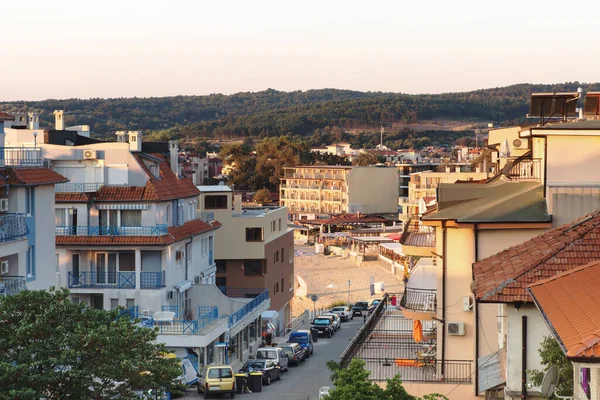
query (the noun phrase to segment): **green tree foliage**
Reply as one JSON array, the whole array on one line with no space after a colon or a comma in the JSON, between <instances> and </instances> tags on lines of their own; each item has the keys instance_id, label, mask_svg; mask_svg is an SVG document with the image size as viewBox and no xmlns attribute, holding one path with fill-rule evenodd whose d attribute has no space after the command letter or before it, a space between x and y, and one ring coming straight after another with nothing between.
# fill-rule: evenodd
<instances>
[{"instance_id":1,"label":"green tree foliage","mask_svg":"<svg viewBox=\"0 0 600 400\"><path fill-rule=\"evenodd\" d=\"M50 399L87 399L108 398L137 399L131 388L169 389L175 379L181 372L177 360L163 357L165 346L152 343L158 334L153 330L137 327L127 318L117 319L117 313L93 309L81 304L72 304L67 289L53 290L48 291L24 291L14 296L0 297L0 380L0 399L37 400L41 398Z\"/></svg>"},{"instance_id":2,"label":"green tree foliage","mask_svg":"<svg viewBox=\"0 0 600 400\"><path fill-rule=\"evenodd\" d=\"M569 396L573 396L573 367L572 362L568 359L558 343L552 336L545 336L538 350L542 361L541 362L544 366L543 370L527 370L532 383L536 386L540 386L545 373L553 366L557 366L559 370L559 382L556 391L558 395Z\"/></svg>"},{"instance_id":3,"label":"green tree foliage","mask_svg":"<svg viewBox=\"0 0 600 400\"><path fill-rule=\"evenodd\" d=\"M355 358L344 368L334 361L330 361L326 364L332 372L331 378L335 386L324 399L329 400L349 400L353 399L370 400L421 400L409 394L404 388L399 375L387 380L386 388L384 389L378 385L368 380L369 375L369 371L365 370L365 363L363 359ZM424 400L432 400L439 399L448 400L448 398L440 394L430 394L423 397Z\"/></svg>"},{"instance_id":4,"label":"green tree foliage","mask_svg":"<svg viewBox=\"0 0 600 400\"><path fill-rule=\"evenodd\" d=\"M264 188L257 191L254 196L253 199L254 202L260 204L266 204L271 202L270 193L267 189Z\"/></svg>"},{"instance_id":5,"label":"green tree foliage","mask_svg":"<svg viewBox=\"0 0 600 400\"><path fill-rule=\"evenodd\" d=\"M366 152L362 152L364 153L359 154L355 161L355 165L360 166L367 166L376 164L380 162L379 157L375 154Z\"/></svg>"}]
</instances>

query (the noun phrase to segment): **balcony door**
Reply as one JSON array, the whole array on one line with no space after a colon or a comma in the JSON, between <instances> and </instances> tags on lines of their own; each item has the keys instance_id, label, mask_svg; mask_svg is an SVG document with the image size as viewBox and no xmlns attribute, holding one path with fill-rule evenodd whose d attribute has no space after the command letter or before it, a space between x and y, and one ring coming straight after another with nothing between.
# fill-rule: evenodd
<instances>
[{"instance_id":1,"label":"balcony door","mask_svg":"<svg viewBox=\"0 0 600 400\"><path fill-rule=\"evenodd\" d=\"M105 235L115 234L118 226L118 218L119 214L118 210L100 210L99 214L99 218L100 234ZM110 230L114 230L113 234Z\"/></svg>"},{"instance_id":2,"label":"balcony door","mask_svg":"<svg viewBox=\"0 0 600 400\"><path fill-rule=\"evenodd\" d=\"M96 263L97 283L102 284L117 284L117 270L118 266L117 261L117 253L96 253Z\"/></svg>"}]
</instances>

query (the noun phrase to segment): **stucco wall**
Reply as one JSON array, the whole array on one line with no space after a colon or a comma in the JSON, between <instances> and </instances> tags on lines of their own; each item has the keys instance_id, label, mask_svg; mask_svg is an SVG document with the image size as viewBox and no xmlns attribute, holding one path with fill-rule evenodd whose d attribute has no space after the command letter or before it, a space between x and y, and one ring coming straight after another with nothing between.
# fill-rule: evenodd
<instances>
[{"instance_id":1,"label":"stucco wall","mask_svg":"<svg viewBox=\"0 0 600 400\"><path fill-rule=\"evenodd\" d=\"M54 185L45 185L35 187L35 246L36 280L27 283L28 289L36 290L41 289L46 289L55 284L56 262L54 222L54 214L55 196Z\"/></svg>"},{"instance_id":2,"label":"stucco wall","mask_svg":"<svg viewBox=\"0 0 600 400\"><path fill-rule=\"evenodd\" d=\"M355 167L347 174L348 192L348 212L353 213L358 211L362 213L396 213L398 208L399 182L398 170L394 167Z\"/></svg>"},{"instance_id":3,"label":"stucco wall","mask_svg":"<svg viewBox=\"0 0 600 400\"><path fill-rule=\"evenodd\" d=\"M496 230L478 230L479 245L478 254L480 260L491 256L508 248L522 243L530 239L547 231L546 229L500 229Z\"/></svg>"}]
</instances>

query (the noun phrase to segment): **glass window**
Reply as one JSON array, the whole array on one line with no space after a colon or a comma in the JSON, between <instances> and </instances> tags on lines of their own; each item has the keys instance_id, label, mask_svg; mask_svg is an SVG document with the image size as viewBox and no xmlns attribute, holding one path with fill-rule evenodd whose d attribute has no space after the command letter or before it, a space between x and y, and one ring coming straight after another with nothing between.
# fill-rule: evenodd
<instances>
[{"instance_id":1,"label":"glass window","mask_svg":"<svg viewBox=\"0 0 600 400\"><path fill-rule=\"evenodd\" d=\"M141 219L142 221L141 210L121 210L121 226L131 226L135 227L142 226Z\"/></svg>"},{"instance_id":2,"label":"glass window","mask_svg":"<svg viewBox=\"0 0 600 400\"><path fill-rule=\"evenodd\" d=\"M262 228L246 228L246 241L248 242L252 242L263 241L263 232Z\"/></svg>"},{"instance_id":3,"label":"glass window","mask_svg":"<svg viewBox=\"0 0 600 400\"><path fill-rule=\"evenodd\" d=\"M285 288L284 283L284 278L282 278L281 281L281 289L282 293L284 290L284 286Z\"/></svg>"},{"instance_id":4,"label":"glass window","mask_svg":"<svg viewBox=\"0 0 600 400\"><path fill-rule=\"evenodd\" d=\"M57 208L59 209L55 209L55 226L59 227L61 226L65 226L67 225L66 216L66 209L62 208Z\"/></svg>"},{"instance_id":5,"label":"glass window","mask_svg":"<svg viewBox=\"0 0 600 400\"><path fill-rule=\"evenodd\" d=\"M279 282L277 282L275 286L276 290L275 291L277 294L279 291Z\"/></svg>"},{"instance_id":6,"label":"glass window","mask_svg":"<svg viewBox=\"0 0 600 400\"><path fill-rule=\"evenodd\" d=\"M251 275L261 275L266 274L266 268L263 268L264 264L263 260L245 260L244 263L244 273L246 276Z\"/></svg>"},{"instance_id":7,"label":"glass window","mask_svg":"<svg viewBox=\"0 0 600 400\"><path fill-rule=\"evenodd\" d=\"M278 220L278 230L281 231L282 227L282 220L280 217Z\"/></svg>"},{"instance_id":8,"label":"glass window","mask_svg":"<svg viewBox=\"0 0 600 400\"><path fill-rule=\"evenodd\" d=\"M127 271L131 272L135 271L135 253L133 252L120 252L119 255L119 271Z\"/></svg>"},{"instance_id":9,"label":"glass window","mask_svg":"<svg viewBox=\"0 0 600 400\"><path fill-rule=\"evenodd\" d=\"M128 298L130 299L126 299L126 307L129 308L133 307L135 304L135 299L134 299Z\"/></svg>"},{"instance_id":10,"label":"glass window","mask_svg":"<svg viewBox=\"0 0 600 400\"><path fill-rule=\"evenodd\" d=\"M209 195L205 196L205 209L226 209L227 207L227 195Z\"/></svg>"},{"instance_id":11,"label":"glass window","mask_svg":"<svg viewBox=\"0 0 600 400\"><path fill-rule=\"evenodd\" d=\"M284 262L284 250L282 247L281 252L281 261Z\"/></svg>"},{"instance_id":12,"label":"glass window","mask_svg":"<svg viewBox=\"0 0 600 400\"><path fill-rule=\"evenodd\" d=\"M119 306L119 304L118 299L112 298L110 300L110 304L111 310L116 310Z\"/></svg>"},{"instance_id":13,"label":"glass window","mask_svg":"<svg viewBox=\"0 0 600 400\"><path fill-rule=\"evenodd\" d=\"M219 273L226 273L226 261L224 260L215 260L216 268L216 272Z\"/></svg>"}]
</instances>

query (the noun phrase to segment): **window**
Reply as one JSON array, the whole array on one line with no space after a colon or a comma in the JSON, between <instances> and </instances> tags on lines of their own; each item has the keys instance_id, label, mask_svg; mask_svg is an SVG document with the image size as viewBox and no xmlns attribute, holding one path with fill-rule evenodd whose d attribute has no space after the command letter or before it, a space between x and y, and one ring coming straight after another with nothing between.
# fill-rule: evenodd
<instances>
[{"instance_id":1,"label":"window","mask_svg":"<svg viewBox=\"0 0 600 400\"><path fill-rule=\"evenodd\" d=\"M171 221L171 207L172 206L168 205L166 207L166 224L169 225L170 225Z\"/></svg>"},{"instance_id":2,"label":"window","mask_svg":"<svg viewBox=\"0 0 600 400\"><path fill-rule=\"evenodd\" d=\"M226 209L227 207L227 195L211 195L205 197L205 204L204 208L207 209Z\"/></svg>"},{"instance_id":3,"label":"window","mask_svg":"<svg viewBox=\"0 0 600 400\"><path fill-rule=\"evenodd\" d=\"M73 277L78 279L80 273L79 272L79 267L80 255L78 254L72 254L72 273Z\"/></svg>"},{"instance_id":4,"label":"window","mask_svg":"<svg viewBox=\"0 0 600 400\"><path fill-rule=\"evenodd\" d=\"M66 213L66 209L62 208L58 208L56 209L55 210L55 226L58 227L62 227L67 225Z\"/></svg>"},{"instance_id":5,"label":"window","mask_svg":"<svg viewBox=\"0 0 600 400\"><path fill-rule=\"evenodd\" d=\"M271 226L271 232L274 232L276 229L276 221L274 221L276 220L272 221Z\"/></svg>"},{"instance_id":6,"label":"window","mask_svg":"<svg viewBox=\"0 0 600 400\"><path fill-rule=\"evenodd\" d=\"M135 299L129 298L127 299L126 300L126 308L128 308L128 309L134 306L135 304Z\"/></svg>"},{"instance_id":7,"label":"window","mask_svg":"<svg viewBox=\"0 0 600 400\"><path fill-rule=\"evenodd\" d=\"M196 215L195 205L195 203L191 201L189 203L189 220L195 219Z\"/></svg>"},{"instance_id":8,"label":"window","mask_svg":"<svg viewBox=\"0 0 600 400\"><path fill-rule=\"evenodd\" d=\"M122 226L137 227L141 226L142 217L141 210L100 210L99 217L99 225L105 227L113 227Z\"/></svg>"},{"instance_id":9,"label":"window","mask_svg":"<svg viewBox=\"0 0 600 400\"><path fill-rule=\"evenodd\" d=\"M258 242L263 241L263 232L262 228L246 228L246 241L249 242Z\"/></svg>"},{"instance_id":10,"label":"window","mask_svg":"<svg viewBox=\"0 0 600 400\"><path fill-rule=\"evenodd\" d=\"M27 279L30 280L35 280L36 268L35 261L35 246L29 246L29 247L26 253L26 271Z\"/></svg>"},{"instance_id":11,"label":"window","mask_svg":"<svg viewBox=\"0 0 600 400\"><path fill-rule=\"evenodd\" d=\"M276 261L277 262L279 262L279 251L276 251L275 255Z\"/></svg>"},{"instance_id":12,"label":"window","mask_svg":"<svg viewBox=\"0 0 600 400\"><path fill-rule=\"evenodd\" d=\"M293 291L293 285L294 279L293 274L294 273L290 274L289 281L289 290L292 291Z\"/></svg>"},{"instance_id":13,"label":"window","mask_svg":"<svg viewBox=\"0 0 600 400\"><path fill-rule=\"evenodd\" d=\"M274 296L277 292L276 289L276 287L274 284L273 291Z\"/></svg>"},{"instance_id":14,"label":"window","mask_svg":"<svg viewBox=\"0 0 600 400\"><path fill-rule=\"evenodd\" d=\"M282 220L280 217L278 220L278 230L281 231L282 227Z\"/></svg>"},{"instance_id":15,"label":"window","mask_svg":"<svg viewBox=\"0 0 600 400\"><path fill-rule=\"evenodd\" d=\"M281 251L281 260L283 264L284 261L284 248L282 248Z\"/></svg>"},{"instance_id":16,"label":"window","mask_svg":"<svg viewBox=\"0 0 600 400\"><path fill-rule=\"evenodd\" d=\"M279 282L277 282L275 286L276 290L275 292L278 293L279 291Z\"/></svg>"},{"instance_id":17,"label":"window","mask_svg":"<svg viewBox=\"0 0 600 400\"><path fill-rule=\"evenodd\" d=\"M282 293L284 290L284 286L285 288L284 283L284 278L282 278L281 281L281 289Z\"/></svg>"},{"instance_id":18,"label":"window","mask_svg":"<svg viewBox=\"0 0 600 400\"><path fill-rule=\"evenodd\" d=\"M119 307L119 303L118 299L112 298L110 300L110 304L111 310L115 310Z\"/></svg>"},{"instance_id":19,"label":"window","mask_svg":"<svg viewBox=\"0 0 600 400\"><path fill-rule=\"evenodd\" d=\"M142 225L141 220L141 210L121 210L121 226L129 226L138 227Z\"/></svg>"},{"instance_id":20,"label":"window","mask_svg":"<svg viewBox=\"0 0 600 400\"><path fill-rule=\"evenodd\" d=\"M226 261L224 260L215 260L216 268L216 272L219 273L226 273Z\"/></svg>"},{"instance_id":21,"label":"window","mask_svg":"<svg viewBox=\"0 0 600 400\"><path fill-rule=\"evenodd\" d=\"M265 265L264 260L245 260L244 263L244 273L246 276L255 275L262 275L266 274L266 269Z\"/></svg>"}]
</instances>

